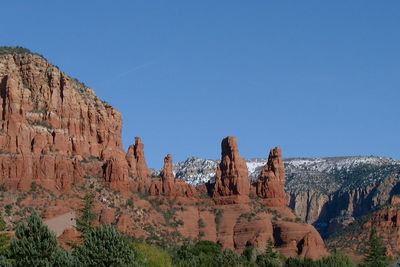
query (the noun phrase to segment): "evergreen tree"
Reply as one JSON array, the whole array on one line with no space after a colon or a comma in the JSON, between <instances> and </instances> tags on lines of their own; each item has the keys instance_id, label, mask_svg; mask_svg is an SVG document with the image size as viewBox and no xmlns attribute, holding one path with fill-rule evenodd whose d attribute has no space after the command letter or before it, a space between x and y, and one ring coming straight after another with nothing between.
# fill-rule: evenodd
<instances>
[{"instance_id":1,"label":"evergreen tree","mask_svg":"<svg viewBox=\"0 0 400 267\"><path fill-rule=\"evenodd\" d=\"M27 223L20 223L17 227L15 233L16 238L11 241L9 251L9 255L15 266L28 266L32 267L53 266L79 266L71 254L70 254L61 248L57 248L57 239L54 233L50 231L38 215L34 210L27 220Z\"/></svg>"},{"instance_id":2,"label":"evergreen tree","mask_svg":"<svg viewBox=\"0 0 400 267\"><path fill-rule=\"evenodd\" d=\"M371 231L370 237L368 245L368 249L364 261L364 266L385 267L390 263L390 259L386 256L386 248L382 241L378 235L376 230L374 227Z\"/></svg>"},{"instance_id":3,"label":"evergreen tree","mask_svg":"<svg viewBox=\"0 0 400 267\"><path fill-rule=\"evenodd\" d=\"M76 221L76 230L82 234L82 236L89 232L93 226L93 224L97 219L97 214L93 212L94 204L94 194L90 193L88 193L82 198L83 202L83 203L82 207L78 210L78 217Z\"/></svg>"},{"instance_id":4,"label":"evergreen tree","mask_svg":"<svg viewBox=\"0 0 400 267\"><path fill-rule=\"evenodd\" d=\"M113 227L108 225L102 225L104 226L91 228L85 235L84 244L76 248L74 252L76 256L83 266L94 267L125 266L141 266L136 253L127 237Z\"/></svg>"},{"instance_id":5,"label":"evergreen tree","mask_svg":"<svg viewBox=\"0 0 400 267\"><path fill-rule=\"evenodd\" d=\"M1 255L0 258L0 266L3 267L12 267L12 265L9 261L5 256Z\"/></svg>"},{"instance_id":6,"label":"evergreen tree","mask_svg":"<svg viewBox=\"0 0 400 267\"><path fill-rule=\"evenodd\" d=\"M226 249L223 253L220 254L215 257L214 266L225 267L235 267L244 266L245 263L244 258L240 257L237 253L230 249Z\"/></svg>"},{"instance_id":7,"label":"evergreen tree","mask_svg":"<svg viewBox=\"0 0 400 267\"><path fill-rule=\"evenodd\" d=\"M279 254L275 249L272 240L269 240L266 247L265 252L257 256L256 261L257 265L261 266L276 267L283 266L283 264L279 259Z\"/></svg>"},{"instance_id":8,"label":"evergreen tree","mask_svg":"<svg viewBox=\"0 0 400 267\"><path fill-rule=\"evenodd\" d=\"M4 255L7 250L8 249L11 238L10 234L3 231L7 231L8 229L4 220L0 212L0 232L3 232L1 233L0 234L0 255Z\"/></svg>"}]
</instances>

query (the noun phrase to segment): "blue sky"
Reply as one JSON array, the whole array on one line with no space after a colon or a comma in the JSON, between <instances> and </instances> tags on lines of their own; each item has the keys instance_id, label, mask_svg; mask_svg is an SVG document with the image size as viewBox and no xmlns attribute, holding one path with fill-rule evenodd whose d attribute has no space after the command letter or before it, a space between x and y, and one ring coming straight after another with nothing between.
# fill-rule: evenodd
<instances>
[{"instance_id":1,"label":"blue sky","mask_svg":"<svg viewBox=\"0 0 400 267\"><path fill-rule=\"evenodd\" d=\"M134 136L141 136L145 144L145 153L150 167L161 168L165 154L172 153L175 162L191 156L220 158L220 142L224 136L233 135L238 138L241 155L245 157L267 157L270 147L281 146L285 157L311 157L357 155L376 155L400 159L400 29L400 1L355 1L2 1L2 25L0 29L1 45L19 45L41 54L71 76L77 78L96 91L100 98L110 103L123 114L123 136L125 148L134 141Z\"/></svg>"}]
</instances>

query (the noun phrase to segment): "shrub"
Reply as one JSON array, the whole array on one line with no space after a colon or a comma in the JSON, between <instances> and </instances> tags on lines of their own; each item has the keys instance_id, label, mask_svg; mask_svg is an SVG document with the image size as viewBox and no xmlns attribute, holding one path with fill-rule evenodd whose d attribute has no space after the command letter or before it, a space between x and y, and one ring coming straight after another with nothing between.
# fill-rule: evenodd
<instances>
[{"instance_id":1,"label":"shrub","mask_svg":"<svg viewBox=\"0 0 400 267\"><path fill-rule=\"evenodd\" d=\"M145 243L133 243L133 248L137 251L138 255L138 259L142 262L146 263L147 266L152 267L164 267L162 266L168 267L172 266L172 260L169 254L166 250L164 250L153 245L149 245Z\"/></svg>"},{"instance_id":2,"label":"shrub","mask_svg":"<svg viewBox=\"0 0 400 267\"><path fill-rule=\"evenodd\" d=\"M84 244L78 247L74 252L76 256L83 266L91 266L95 267L104 266L141 266L136 253L127 237L113 227L108 225L102 225L104 226L92 228L89 232L85 234Z\"/></svg>"}]
</instances>

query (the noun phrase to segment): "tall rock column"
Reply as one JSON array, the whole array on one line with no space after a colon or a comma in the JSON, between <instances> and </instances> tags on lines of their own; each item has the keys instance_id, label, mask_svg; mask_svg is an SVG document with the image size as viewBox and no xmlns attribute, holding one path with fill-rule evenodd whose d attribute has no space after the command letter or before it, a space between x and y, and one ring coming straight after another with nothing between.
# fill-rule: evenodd
<instances>
[{"instance_id":1,"label":"tall rock column","mask_svg":"<svg viewBox=\"0 0 400 267\"><path fill-rule=\"evenodd\" d=\"M221 162L217 168L216 177L216 181L212 191L212 195L214 199L219 197L236 196L245 196L247 199L249 194L250 189L250 185L248 175L248 171L246 163L244 159L240 156L236 137L228 136L222 140L221 147L222 150L221 155ZM230 201L221 201L227 203Z\"/></svg>"},{"instance_id":2,"label":"tall rock column","mask_svg":"<svg viewBox=\"0 0 400 267\"><path fill-rule=\"evenodd\" d=\"M134 153L135 148L134 145L130 145L127 152L125 157L128 164L128 169L129 175L130 175L135 178L138 177L137 172L136 159Z\"/></svg>"},{"instance_id":3,"label":"tall rock column","mask_svg":"<svg viewBox=\"0 0 400 267\"><path fill-rule=\"evenodd\" d=\"M174 181L175 179L172 168L172 156L173 155L169 154L164 158L164 164L162 176L162 190L164 194L171 196L175 195L175 185Z\"/></svg>"},{"instance_id":4,"label":"tall rock column","mask_svg":"<svg viewBox=\"0 0 400 267\"><path fill-rule=\"evenodd\" d=\"M144 145L140 137L135 137L134 156L136 160L136 164L137 176L140 178L150 178L151 176L151 172L147 165L144 154Z\"/></svg>"},{"instance_id":5,"label":"tall rock column","mask_svg":"<svg viewBox=\"0 0 400 267\"><path fill-rule=\"evenodd\" d=\"M286 197L284 188L286 180L285 177L285 172L281 149L278 147L276 147L270 151L269 157L267 163L264 167L259 178L258 179L256 185L256 192L259 197L267 200L267 204L271 206L286 206Z\"/></svg>"},{"instance_id":6,"label":"tall rock column","mask_svg":"<svg viewBox=\"0 0 400 267\"><path fill-rule=\"evenodd\" d=\"M130 177L134 178L137 181L131 185L131 189L135 191L139 191L146 192L148 191L151 185L151 172L147 165L146 160L144 154L144 145L140 137L135 137L135 145L130 145L126 154L125 157L128 167L128 172Z\"/></svg>"}]
</instances>

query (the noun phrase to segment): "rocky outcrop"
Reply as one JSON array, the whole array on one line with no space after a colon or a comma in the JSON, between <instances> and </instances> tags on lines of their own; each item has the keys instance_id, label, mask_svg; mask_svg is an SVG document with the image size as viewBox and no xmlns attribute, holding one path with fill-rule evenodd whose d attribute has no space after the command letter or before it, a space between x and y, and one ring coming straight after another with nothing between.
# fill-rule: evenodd
<instances>
[{"instance_id":1,"label":"rocky outcrop","mask_svg":"<svg viewBox=\"0 0 400 267\"><path fill-rule=\"evenodd\" d=\"M163 194L172 197L187 197L191 198L199 196L199 192L192 186L181 180L175 179L173 172L172 155L168 154L164 159L164 165L162 173L162 178L159 180L152 181L149 191L150 195L155 196Z\"/></svg>"},{"instance_id":2,"label":"rocky outcrop","mask_svg":"<svg viewBox=\"0 0 400 267\"><path fill-rule=\"evenodd\" d=\"M109 159L108 159L104 165L104 176L106 181L109 182L111 187L115 189L125 189L126 185L129 183L128 176L128 170L126 162L122 160L119 160L114 157L113 157Z\"/></svg>"},{"instance_id":3,"label":"rocky outcrop","mask_svg":"<svg viewBox=\"0 0 400 267\"><path fill-rule=\"evenodd\" d=\"M172 196L176 194L175 189L175 178L172 169L172 156L173 155L169 154L164 158L164 166L162 176L162 190L164 194Z\"/></svg>"},{"instance_id":4,"label":"rocky outcrop","mask_svg":"<svg viewBox=\"0 0 400 267\"><path fill-rule=\"evenodd\" d=\"M263 169L259 178L256 183L256 193L260 198L264 198L267 202L267 206L286 206L286 195L284 187L286 182L284 164L282 158L282 153L280 148L276 147L270 151L269 157L267 163Z\"/></svg>"},{"instance_id":5,"label":"rocky outcrop","mask_svg":"<svg viewBox=\"0 0 400 267\"><path fill-rule=\"evenodd\" d=\"M246 201L250 192L250 185L247 167L245 160L240 156L236 137L228 136L222 140L221 147L222 150L221 155L221 162L218 166L216 174L216 178L214 186L212 190L212 195L215 200L221 203L223 202L232 203Z\"/></svg>"},{"instance_id":6,"label":"rocky outcrop","mask_svg":"<svg viewBox=\"0 0 400 267\"><path fill-rule=\"evenodd\" d=\"M278 251L288 256L295 257L299 256L304 257L311 258L315 259L321 257L321 255L328 255L324 245L324 242L319 234L313 226L309 225L304 225L292 222L283 221L279 221L274 223L274 235L275 243L277 246Z\"/></svg>"},{"instance_id":7,"label":"rocky outcrop","mask_svg":"<svg viewBox=\"0 0 400 267\"><path fill-rule=\"evenodd\" d=\"M148 167L145 159L144 150L144 145L140 137L135 137L134 156L136 160L136 167L137 177L142 178L150 178L151 176L151 171Z\"/></svg>"},{"instance_id":8,"label":"rocky outcrop","mask_svg":"<svg viewBox=\"0 0 400 267\"><path fill-rule=\"evenodd\" d=\"M107 159L123 151L121 138L122 118L119 112L105 102L100 101L93 91L76 80L72 79L38 55L28 54L7 54L0 56L0 112L1 116L0 131L0 183L14 189L29 189L32 181L36 181L44 186L52 189L69 190L72 184L82 179L82 173L78 161L90 157Z\"/></svg>"}]
</instances>

